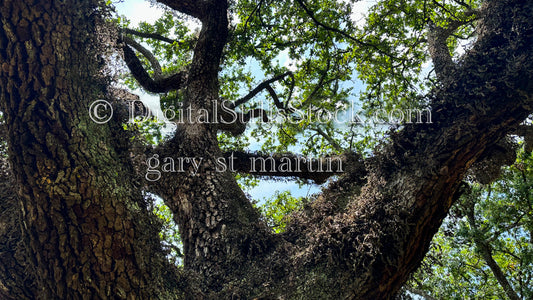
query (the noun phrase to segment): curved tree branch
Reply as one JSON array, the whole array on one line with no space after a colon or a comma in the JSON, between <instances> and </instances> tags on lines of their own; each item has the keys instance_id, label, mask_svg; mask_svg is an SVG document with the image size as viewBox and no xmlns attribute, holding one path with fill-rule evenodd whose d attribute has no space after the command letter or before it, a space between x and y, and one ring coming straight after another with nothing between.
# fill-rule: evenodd
<instances>
[{"instance_id":1,"label":"curved tree branch","mask_svg":"<svg viewBox=\"0 0 533 300\"><path fill-rule=\"evenodd\" d=\"M468 174L472 176L476 181L482 184L488 184L498 179L501 173L502 166L511 166L516 160L516 156L517 144L512 139L504 138L496 143L486 148L485 150L469 170Z\"/></svg>"},{"instance_id":2,"label":"curved tree branch","mask_svg":"<svg viewBox=\"0 0 533 300\"><path fill-rule=\"evenodd\" d=\"M153 70L155 79L157 80L161 79L162 75L162 70L158 60L151 52L133 39L127 36L123 36L123 41L128 45L132 47L148 59Z\"/></svg>"},{"instance_id":3,"label":"curved tree branch","mask_svg":"<svg viewBox=\"0 0 533 300\"><path fill-rule=\"evenodd\" d=\"M144 68L141 62L137 57L132 49L128 45L124 44L123 48L124 55L124 59L133 76L139 83L143 88L150 92L155 93L164 93L173 90L177 90L183 88L187 80L187 72L183 71L168 77L154 80L150 76Z\"/></svg>"}]
</instances>

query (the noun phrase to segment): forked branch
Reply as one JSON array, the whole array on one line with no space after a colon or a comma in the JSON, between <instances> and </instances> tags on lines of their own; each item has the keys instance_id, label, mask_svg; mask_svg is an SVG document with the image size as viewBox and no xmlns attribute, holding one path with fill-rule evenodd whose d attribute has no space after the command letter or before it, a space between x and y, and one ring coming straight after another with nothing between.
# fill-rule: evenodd
<instances>
[{"instance_id":1,"label":"forked branch","mask_svg":"<svg viewBox=\"0 0 533 300\"><path fill-rule=\"evenodd\" d=\"M293 77L293 73L289 71L274 77L268 80L264 81L255 88L245 96L239 99L233 103L233 108L237 107L249 101L250 100L262 91L266 89L271 88L270 84L271 84L280 80L281 80L286 77L289 76ZM279 99L277 97L277 95L275 99Z\"/></svg>"},{"instance_id":2,"label":"forked branch","mask_svg":"<svg viewBox=\"0 0 533 300\"><path fill-rule=\"evenodd\" d=\"M427 37L429 50L434 66L436 74L439 80L443 80L455 67L455 63L453 61L448 47L447 40L458 28L473 21L471 20L467 21L461 20L450 20L450 21L447 27L442 27L435 24L430 20L428 24L429 28ZM468 11L464 16L469 17L477 13L476 11Z\"/></svg>"}]
</instances>

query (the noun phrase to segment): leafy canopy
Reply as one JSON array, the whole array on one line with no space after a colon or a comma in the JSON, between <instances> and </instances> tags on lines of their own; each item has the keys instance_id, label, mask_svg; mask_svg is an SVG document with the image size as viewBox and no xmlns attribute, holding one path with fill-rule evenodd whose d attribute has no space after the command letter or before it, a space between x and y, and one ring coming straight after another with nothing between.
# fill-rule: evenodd
<instances>
[{"instance_id":1,"label":"leafy canopy","mask_svg":"<svg viewBox=\"0 0 533 300\"><path fill-rule=\"evenodd\" d=\"M245 95L263 81L291 71L291 76L286 76L272 84L283 107L276 107L270 94L264 91L239 108L244 111L260 107L270 111L270 116L278 117L270 122L257 122L243 135L236 137L221 133L220 142L234 149L251 148L268 152L282 152L292 150L308 155L314 155L351 150L365 152L372 148L383 129L388 127L370 122L380 108L387 112L425 107L424 94L436 82L428 59L427 42L427 27L430 23L443 27L456 20L464 23L448 40L450 50L458 56L464 44L474 38L475 11L481 1L367 1L313 0L277 1L268 0L252 1L230 1L231 30L220 73L220 97L234 101ZM154 33L176 40L172 43L155 39L135 37L146 44L161 62L163 74L170 74L188 67L199 26L189 18L169 9L154 24L142 23L134 29L144 33ZM179 93L171 92L160 96L163 109L178 109L181 99ZM366 18L360 19L358 11L365 6L369 6ZM124 81L132 87L137 87L133 79L128 78ZM146 58L140 56L148 70L152 68ZM124 26L129 24L122 18Z\"/></svg>"}]
</instances>

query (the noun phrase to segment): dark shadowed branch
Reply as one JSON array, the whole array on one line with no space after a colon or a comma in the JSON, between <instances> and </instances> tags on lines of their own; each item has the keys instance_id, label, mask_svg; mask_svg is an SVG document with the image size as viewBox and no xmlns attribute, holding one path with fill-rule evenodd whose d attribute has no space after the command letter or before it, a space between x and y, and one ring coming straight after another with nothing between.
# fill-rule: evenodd
<instances>
[{"instance_id":1,"label":"dark shadowed branch","mask_svg":"<svg viewBox=\"0 0 533 300\"><path fill-rule=\"evenodd\" d=\"M170 44L174 44L175 43L180 44L180 42L176 40L168 38L159 34L155 33L148 33L135 30L127 28L122 28L121 31L126 34L130 34L145 38L153 39L162 41Z\"/></svg>"},{"instance_id":2,"label":"dark shadowed branch","mask_svg":"<svg viewBox=\"0 0 533 300\"><path fill-rule=\"evenodd\" d=\"M149 50L144 47L139 43L133 39L127 36L123 36L123 40L126 44L130 46L136 50L148 59L153 70L154 74L154 76L156 80L161 79L162 75L162 70L158 60Z\"/></svg>"},{"instance_id":3,"label":"dark shadowed branch","mask_svg":"<svg viewBox=\"0 0 533 300\"><path fill-rule=\"evenodd\" d=\"M267 155L256 153L234 152L228 152L224 154L229 167L233 167L233 171L258 176L291 177L311 180L318 184L322 183L332 176L343 174L349 170L354 170L363 167L363 163L359 156L353 153L348 154L317 158L304 157L289 153L285 154L275 154Z\"/></svg>"},{"instance_id":4,"label":"dark shadowed branch","mask_svg":"<svg viewBox=\"0 0 533 300\"><path fill-rule=\"evenodd\" d=\"M173 9L188 15L201 19L205 16L206 12L207 4L205 0L157 0L157 2L161 3Z\"/></svg>"},{"instance_id":5,"label":"dark shadowed branch","mask_svg":"<svg viewBox=\"0 0 533 300\"><path fill-rule=\"evenodd\" d=\"M533 151L533 125L520 125L515 132L515 134L524 138L525 145L525 149L528 153L529 152Z\"/></svg>"},{"instance_id":6,"label":"dark shadowed branch","mask_svg":"<svg viewBox=\"0 0 533 300\"><path fill-rule=\"evenodd\" d=\"M452 205L462 193L461 182L467 170L500 140L513 131L531 112L533 88L532 44L528 42L533 36L531 24L532 2L505 0L489 0L483 7L483 17L478 27L479 36L474 46L453 69L442 85L434 89L430 95L432 108L437 114L432 124L406 126L397 133L391 133L391 142L377 151L373 157L366 160L368 172L367 183L362 188L354 186L354 191L361 191L357 198L347 198L350 202L342 213L331 216L328 204L338 200L337 190L329 189L313 203L316 211L294 217L288 227L287 235L301 236L302 231L309 234L299 240L302 249L293 257L297 266L308 264L307 271L324 270L321 265L338 265L337 269L329 275L338 276L345 268L349 274L358 274L346 281L346 290L354 291L344 297L351 299L391 299L422 259L432 238ZM491 67L490 72L479 68L480 64ZM302 259L301 253L306 253L307 259ZM498 164L508 161L503 158Z\"/></svg>"}]
</instances>

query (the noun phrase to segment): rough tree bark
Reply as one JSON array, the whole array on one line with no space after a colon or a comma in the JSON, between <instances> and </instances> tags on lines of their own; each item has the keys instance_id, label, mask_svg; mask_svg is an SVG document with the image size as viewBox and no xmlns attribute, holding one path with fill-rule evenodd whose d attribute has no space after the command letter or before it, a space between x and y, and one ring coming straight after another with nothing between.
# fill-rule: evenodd
<instances>
[{"instance_id":1,"label":"rough tree bark","mask_svg":"<svg viewBox=\"0 0 533 300\"><path fill-rule=\"evenodd\" d=\"M0 160L0 241L2 241L0 248L0 298L10 298L14 296L23 295L19 298L35 298L35 280L34 275L26 261L26 257L27 253L22 238L21 216L20 203L15 190L16 184L11 172L9 163L3 156ZM5 141L7 132L0 130L0 153L4 154L7 150L3 142Z\"/></svg>"},{"instance_id":2,"label":"rough tree bark","mask_svg":"<svg viewBox=\"0 0 533 300\"><path fill-rule=\"evenodd\" d=\"M118 119L105 126L95 126L88 113L89 103L103 96L107 84L99 69L97 36L95 29L103 12L98 1L1 1L0 55L1 69L0 102L8 130L7 138L9 155L20 203L12 206L20 218L15 225L20 226L19 236L13 237L23 239L23 245L8 251L15 251L14 258L22 262L19 266L9 257L3 256L0 264L8 277L23 279L2 281L0 292L13 299L29 299L142 298L147 299L163 295L161 286L172 282L174 276L162 277L165 262L158 238L158 228L147 209L128 157L127 136L116 136L122 126ZM13 196L2 194L2 207L10 205ZM27 270L34 281L25 280Z\"/></svg>"},{"instance_id":3,"label":"rough tree bark","mask_svg":"<svg viewBox=\"0 0 533 300\"><path fill-rule=\"evenodd\" d=\"M355 157L346 173L305 209L293 216L286 232L279 236L270 232L229 172L216 172L216 159L225 155L217 146L217 125L193 121L179 126L174 137L148 154L162 158L201 157L200 171L163 173L160 181L137 183L129 157L127 140L116 119L105 125L93 124L87 113L88 104L102 95L105 84L98 75L94 28L98 10L95 1L66 2L60 1L2 1L0 40L0 101L7 123L9 154L20 202L20 233L28 250L23 264L14 266L1 256L0 267L11 271L17 283L0 276L0 292L15 298L31 298L34 292L43 298L154 298L177 297L222 299L241 298L389 299L396 293L427 252L429 243L455 199L460 195L461 180L470 166L533 111L533 2L524 0L489 0L483 5L478 38L473 49L456 64L442 53L445 30L434 32L432 41L435 65L444 66L439 85L429 95L434 118L432 124L407 126L391 136L391 142L363 163ZM192 121L205 109L212 115L219 99L218 74L228 33L228 0L158 0L171 8L199 19L202 25L188 73L179 75L179 83L166 83L184 91L185 107L192 107ZM185 257L184 276L164 261L157 238L157 230L140 192L143 188L158 194L172 210L183 240ZM35 286L24 282L20 272L26 265L34 270ZM141 82L154 82L138 69ZM125 42L125 56L134 53ZM135 59L127 61L130 68L136 69Z\"/></svg>"}]
</instances>

